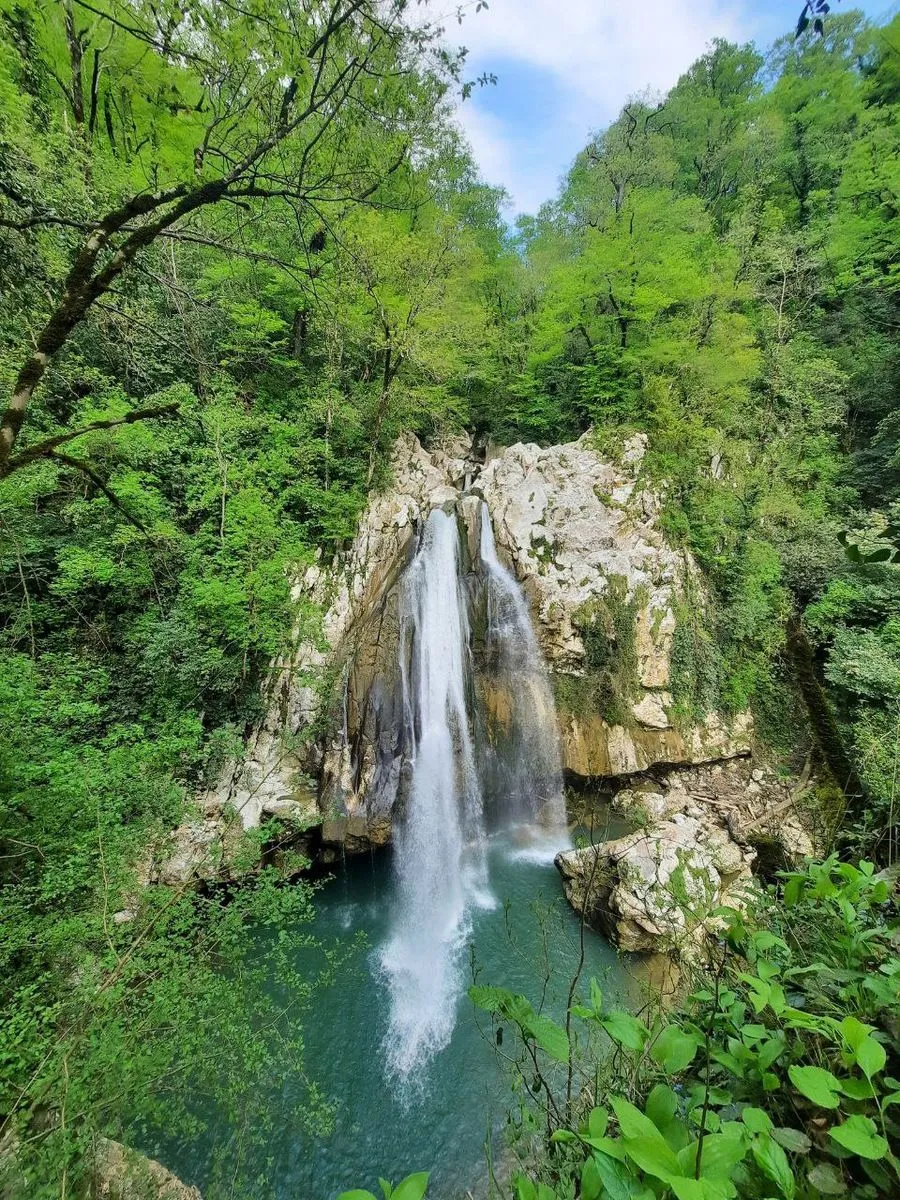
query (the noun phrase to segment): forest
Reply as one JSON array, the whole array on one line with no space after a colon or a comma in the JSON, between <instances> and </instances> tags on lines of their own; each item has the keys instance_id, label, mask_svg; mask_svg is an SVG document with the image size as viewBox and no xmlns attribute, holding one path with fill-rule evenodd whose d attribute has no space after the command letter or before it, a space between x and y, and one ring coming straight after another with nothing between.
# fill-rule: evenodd
<instances>
[{"instance_id":1,"label":"forest","mask_svg":"<svg viewBox=\"0 0 900 1200\"><path fill-rule=\"evenodd\" d=\"M666 95L635 94L609 126L590 133L556 195L512 225L505 193L484 183L454 114L466 96L504 82L472 75L455 25L406 0L0 0L0 1004L0 1197L181 1196L146 1181L120 1193L96 1182L97 1147L111 1138L160 1158L176 1144L203 1147L202 1196L332 1200L336 1192L280 1183L269 1146L283 1126L328 1138L334 1101L309 1045L323 999L362 947L350 934L322 945L315 922L330 883L307 863L272 860L268 824L246 832L240 852L258 866L223 888L147 882L147 863L264 718L270 666L299 636L321 640L322 607L291 592L304 570L348 552L370 495L391 487L391 447L411 433L426 447L464 431L482 445L559 444L582 438L613 461L634 433L647 435L642 477L660 493L663 536L696 562L709 602L702 622L686 600L672 644L672 690L679 720L751 711L757 735L784 772L814 769L818 859L770 873L752 910L729 915L719 948L674 1007L607 1008L600 986L577 979L564 1018L541 1015L539 966L529 1000L481 978L470 994L490 1027L482 1053L509 1056L512 1145L477 1195L525 1200L891 1196L900 1186L900 948L897 940L900 774L900 16L881 26L843 9L765 49L715 40ZM446 1199L433 1163L410 1159L394 1200ZM377 1186L377 1136L366 1168L347 1171L343 1187Z\"/></svg>"}]
</instances>

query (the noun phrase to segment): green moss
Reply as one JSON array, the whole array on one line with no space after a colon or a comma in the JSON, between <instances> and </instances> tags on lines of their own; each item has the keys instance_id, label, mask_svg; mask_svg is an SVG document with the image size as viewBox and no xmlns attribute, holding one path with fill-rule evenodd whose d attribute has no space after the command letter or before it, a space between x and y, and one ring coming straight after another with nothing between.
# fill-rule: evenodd
<instances>
[{"instance_id":1,"label":"green moss","mask_svg":"<svg viewBox=\"0 0 900 1200\"><path fill-rule=\"evenodd\" d=\"M672 716L678 726L698 724L711 712L722 708L721 682L723 669L722 655L715 638L708 628L701 606L688 598L675 606L676 625L673 635L671 662L671 686L674 703Z\"/></svg>"},{"instance_id":2,"label":"green moss","mask_svg":"<svg viewBox=\"0 0 900 1200\"><path fill-rule=\"evenodd\" d=\"M640 587L629 597L627 580L621 576L609 576L605 593L584 603L573 616L573 623L581 636L585 647L585 676L576 680L567 679L566 688L572 695L573 705L560 698L562 704L581 714L596 713L610 724L628 725L632 720L631 703L639 694L636 618L647 598L646 588Z\"/></svg>"},{"instance_id":3,"label":"green moss","mask_svg":"<svg viewBox=\"0 0 900 1200\"><path fill-rule=\"evenodd\" d=\"M543 568L555 561L554 548L551 542L545 536L540 536L536 538L532 537L532 550Z\"/></svg>"},{"instance_id":4,"label":"green moss","mask_svg":"<svg viewBox=\"0 0 900 1200\"><path fill-rule=\"evenodd\" d=\"M553 678L554 696L557 710L567 712L577 717L584 718L593 715L596 710L593 681L590 677L556 673Z\"/></svg>"}]
</instances>

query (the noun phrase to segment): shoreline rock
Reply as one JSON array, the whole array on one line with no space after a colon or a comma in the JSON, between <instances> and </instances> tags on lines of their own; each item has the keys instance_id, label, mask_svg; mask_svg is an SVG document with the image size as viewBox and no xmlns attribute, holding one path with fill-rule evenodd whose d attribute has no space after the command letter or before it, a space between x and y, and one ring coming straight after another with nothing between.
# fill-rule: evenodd
<instances>
[{"instance_id":1,"label":"shoreline rock","mask_svg":"<svg viewBox=\"0 0 900 1200\"><path fill-rule=\"evenodd\" d=\"M723 906L743 911L758 867L794 866L817 851L800 813L801 787L743 759L706 766L685 768L620 790L612 800L612 808L639 827L622 838L560 853L555 859L569 904L622 950L664 952L690 960L702 960L723 923L715 911Z\"/></svg>"}]
</instances>

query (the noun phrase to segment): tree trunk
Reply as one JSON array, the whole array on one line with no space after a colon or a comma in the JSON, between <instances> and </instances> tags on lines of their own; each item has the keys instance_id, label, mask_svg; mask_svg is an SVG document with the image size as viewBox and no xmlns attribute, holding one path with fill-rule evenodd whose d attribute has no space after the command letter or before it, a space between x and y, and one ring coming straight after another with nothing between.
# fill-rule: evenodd
<instances>
[{"instance_id":1,"label":"tree trunk","mask_svg":"<svg viewBox=\"0 0 900 1200\"><path fill-rule=\"evenodd\" d=\"M70 97L73 115L74 119L79 126L83 126L85 122L83 76L83 47L81 36L76 30L71 0L67 0L65 7L65 27L71 67L71 93Z\"/></svg>"}]
</instances>

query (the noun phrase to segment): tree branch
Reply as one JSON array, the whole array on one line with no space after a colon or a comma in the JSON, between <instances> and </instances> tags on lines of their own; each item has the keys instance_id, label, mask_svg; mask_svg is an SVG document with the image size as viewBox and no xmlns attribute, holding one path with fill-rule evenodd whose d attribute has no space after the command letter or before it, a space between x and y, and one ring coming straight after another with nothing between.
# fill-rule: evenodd
<instances>
[{"instance_id":1,"label":"tree branch","mask_svg":"<svg viewBox=\"0 0 900 1200\"><path fill-rule=\"evenodd\" d=\"M45 456L80 471L85 474L115 508L133 525L143 534L149 538L149 532L144 524L130 512L89 463L54 450L50 450Z\"/></svg>"},{"instance_id":2,"label":"tree branch","mask_svg":"<svg viewBox=\"0 0 900 1200\"><path fill-rule=\"evenodd\" d=\"M61 457L54 453L57 447L92 432L111 429L123 425L133 424L138 421L153 419L179 411L179 405L176 401L164 405L131 411L121 418L99 420L77 430L51 437L32 446L10 459L7 465L7 473L11 473L42 457Z\"/></svg>"}]
</instances>

